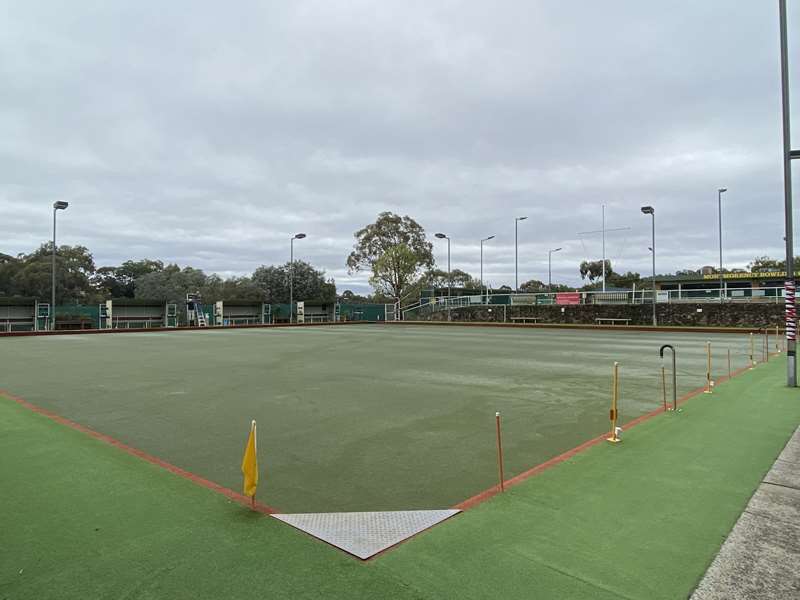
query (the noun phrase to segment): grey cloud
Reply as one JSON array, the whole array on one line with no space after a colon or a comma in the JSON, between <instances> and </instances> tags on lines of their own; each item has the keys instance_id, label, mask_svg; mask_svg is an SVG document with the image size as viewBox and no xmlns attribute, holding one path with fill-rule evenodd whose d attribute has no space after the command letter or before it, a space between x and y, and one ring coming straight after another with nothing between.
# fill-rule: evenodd
<instances>
[{"instance_id":1,"label":"grey cloud","mask_svg":"<svg viewBox=\"0 0 800 600\"><path fill-rule=\"evenodd\" d=\"M609 255L619 269L649 272L649 221L638 212L642 203L657 206L659 271L713 264L716 259L716 188L725 184L725 253L729 266L743 266L756 254L781 255L782 197L776 7L766 2L551 2L490 4L459 2L241 2L232 7L216 3L172 2L157 6L130 2L71 5L29 2L7 7L0 34L0 252L25 252L49 237L49 204L56 198L72 202L61 229L63 242L88 245L102 265L145 255L225 274L245 274L260 264L287 261L289 236L302 229L310 236L297 245L297 255L327 270L342 288L366 289L366 275L349 276L343 264L357 230L385 209L415 216L430 232L446 229L453 239L453 266L478 274L478 239L498 235L486 248L484 277L496 285L513 282L513 216L531 216L520 230L520 279L547 278L547 248L564 247L553 259L554 278L578 284L577 263L600 255L599 239L580 238L576 232L600 228L600 204L608 206L609 227L631 226L624 235L609 236ZM792 26L792 57L800 56L800 28ZM443 246L436 244L438 262L446 260Z\"/></svg>"}]
</instances>

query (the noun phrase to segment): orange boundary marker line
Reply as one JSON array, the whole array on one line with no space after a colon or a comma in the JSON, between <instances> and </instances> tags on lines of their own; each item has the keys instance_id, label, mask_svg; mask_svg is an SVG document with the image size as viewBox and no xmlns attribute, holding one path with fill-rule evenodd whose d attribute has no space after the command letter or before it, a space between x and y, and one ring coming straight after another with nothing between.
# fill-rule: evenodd
<instances>
[{"instance_id":1,"label":"orange boundary marker line","mask_svg":"<svg viewBox=\"0 0 800 600\"><path fill-rule=\"evenodd\" d=\"M506 489L516 485L530 478L540 474L546 470L566 461L576 455L595 445L599 444L607 438L608 433L604 433L573 448L505 481L503 485ZM452 508L466 511L482 503L499 494L498 486L495 485L453 506ZM665 412L660 408L640 416L625 424L625 429L634 426ZM681 397L678 401L678 405L683 404L693 397L704 394L705 385L692 391ZM723 382L751 369L749 367L743 367L733 372L731 377L723 376L714 381Z\"/></svg>"},{"instance_id":2,"label":"orange boundary marker line","mask_svg":"<svg viewBox=\"0 0 800 600\"><path fill-rule=\"evenodd\" d=\"M277 514L282 512L275 508L259 502L252 503L250 498L214 482L206 479L113 438L29 402L21 397L0 388L0 396L4 396L31 411L42 415L58 423L83 433L186 479L196 484L221 494L245 507L267 515ZM546 470L563 462L583 451L605 440L607 434L604 433L505 481L504 487L511 487L541 473ZM359 559L340 548L287 523L286 524L308 536L329 546L350 557L355 558L363 563L368 563L386 554L395 548L457 515L452 516L395 544L364 560ZM451 507L463 511L470 509L500 493L498 487L494 486ZM656 409L631 421L624 426L631 427L663 413L663 409ZM678 401L679 405L698 395L702 395L705 388L701 387L681 397ZM726 381L744 372L751 370L751 367L743 367L733 372L731 376L721 376L717 381Z\"/></svg>"},{"instance_id":3,"label":"orange boundary marker line","mask_svg":"<svg viewBox=\"0 0 800 600\"><path fill-rule=\"evenodd\" d=\"M699 326L658 326L654 327L650 325L597 325L586 323L509 323L489 321L426 321L404 320L402 321L383 321L375 322L383 325L400 326L409 325L452 327L487 327L512 328L543 329L602 330L637 332L678 333L741 334L752 333L756 334L761 332L760 328L741 327L743 328Z\"/></svg>"},{"instance_id":4,"label":"orange boundary marker line","mask_svg":"<svg viewBox=\"0 0 800 600\"><path fill-rule=\"evenodd\" d=\"M280 514L279 510L257 501L253 504L250 498L174 465L104 434L98 432L43 408L33 404L19 396L15 395L4 389L0 388L0 396L4 396L31 411L44 416L62 425L66 426L117 448L131 455L163 468L172 473L189 480L198 485L223 495L245 507L267 515ZM419 532L393 545L366 559L362 559L331 543L315 536L287 522L278 520L282 524L287 526L316 541L321 542L341 553L364 563L369 562L381 556L409 540L452 518L456 514Z\"/></svg>"},{"instance_id":5,"label":"orange boundary marker line","mask_svg":"<svg viewBox=\"0 0 800 600\"><path fill-rule=\"evenodd\" d=\"M3 389L0 389L0 396L4 396L31 411L42 415L60 424L64 425L117 448L133 456L137 457L201 486L221 494L243 506L264 514L273 514L279 512L277 509L257 501L253 505L250 498L214 482L197 475L113 438L36 405Z\"/></svg>"},{"instance_id":6,"label":"orange boundary marker line","mask_svg":"<svg viewBox=\"0 0 800 600\"><path fill-rule=\"evenodd\" d=\"M50 336L79 335L107 335L131 333L175 333L189 331L218 331L242 329L267 329L353 325L379 323L375 321L360 320L358 321L349 321L306 323L301 324L295 323L283 323L261 324L217 326L202 327L196 326L168 327L140 328L61 330L22 331L0 332L0 338L7 337L27 337Z\"/></svg>"},{"instance_id":7,"label":"orange boundary marker line","mask_svg":"<svg viewBox=\"0 0 800 600\"><path fill-rule=\"evenodd\" d=\"M362 560L363 563L368 563L378 559L400 546L442 524L453 519L454 518L459 516L464 513L456 513L452 515L404 539L390 546L367 558Z\"/></svg>"}]
</instances>

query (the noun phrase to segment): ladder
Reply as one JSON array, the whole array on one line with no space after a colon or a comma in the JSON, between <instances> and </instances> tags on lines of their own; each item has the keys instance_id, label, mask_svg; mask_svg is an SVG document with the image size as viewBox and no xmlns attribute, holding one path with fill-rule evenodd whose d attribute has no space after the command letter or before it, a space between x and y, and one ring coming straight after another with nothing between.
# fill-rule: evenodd
<instances>
[{"instance_id":1,"label":"ladder","mask_svg":"<svg viewBox=\"0 0 800 600\"><path fill-rule=\"evenodd\" d=\"M207 327L208 325L203 309L202 301L199 293L187 294L186 299L187 322L191 325L193 320L196 327Z\"/></svg>"},{"instance_id":2,"label":"ladder","mask_svg":"<svg viewBox=\"0 0 800 600\"><path fill-rule=\"evenodd\" d=\"M195 314L197 326L202 327L206 327L208 326L203 309L202 305L198 303L195 303Z\"/></svg>"}]
</instances>

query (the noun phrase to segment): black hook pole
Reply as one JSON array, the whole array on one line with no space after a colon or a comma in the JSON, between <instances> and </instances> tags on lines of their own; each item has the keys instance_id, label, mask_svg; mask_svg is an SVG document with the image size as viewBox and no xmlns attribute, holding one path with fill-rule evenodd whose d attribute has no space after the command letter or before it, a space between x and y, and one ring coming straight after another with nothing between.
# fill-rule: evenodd
<instances>
[{"instance_id":1,"label":"black hook pole","mask_svg":"<svg viewBox=\"0 0 800 600\"><path fill-rule=\"evenodd\" d=\"M673 411L677 411L677 385L676 362L676 355L675 350L673 346L669 344L664 344L659 351L660 356L663 360L664 356L664 350L668 348L672 353L672 365L673 387Z\"/></svg>"}]
</instances>

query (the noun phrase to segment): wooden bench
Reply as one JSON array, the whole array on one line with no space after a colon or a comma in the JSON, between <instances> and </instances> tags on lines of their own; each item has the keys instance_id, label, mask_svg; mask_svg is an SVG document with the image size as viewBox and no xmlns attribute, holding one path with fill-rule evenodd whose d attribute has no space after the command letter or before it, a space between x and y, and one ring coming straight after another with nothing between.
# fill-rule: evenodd
<instances>
[{"instance_id":1,"label":"wooden bench","mask_svg":"<svg viewBox=\"0 0 800 600\"><path fill-rule=\"evenodd\" d=\"M262 324L262 318L255 316L232 316L223 316L223 326L251 325L256 324Z\"/></svg>"},{"instance_id":2,"label":"wooden bench","mask_svg":"<svg viewBox=\"0 0 800 600\"><path fill-rule=\"evenodd\" d=\"M0 332L7 332L33 330L35 329L35 320L32 318L23 318L9 317L0 319Z\"/></svg>"},{"instance_id":3,"label":"wooden bench","mask_svg":"<svg viewBox=\"0 0 800 600\"><path fill-rule=\"evenodd\" d=\"M151 328L162 327L163 323L163 318L133 317L124 316L122 317L113 317L112 324L114 329L131 328L136 328L140 329L145 328Z\"/></svg>"},{"instance_id":4,"label":"wooden bench","mask_svg":"<svg viewBox=\"0 0 800 600\"><path fill-rule=\"evenodd\" d=\"M329 321L329 317L327 313L316 313L312 314L307 312L304 317L304 323L320 323Z\"/></svg>"},{"instance_id":5,"label":"wooden bench","mask_svg":"<svg viewBox=\"0 0 800 600\"><path fill-rule=\"evenodd\" d=\"M87 330L93 328L93 321L90 319L71 319L67 320L56 320L55 325L56 330Z\"/></svg>"},{"instance_id":6,"label":"wooden bench","mask_svg":"<svg viewBox=\"0 0 800 600\"><path fill-rule=\"evenodd\" d=\"M597 325L605 325L603 324L612 325L616 325L620 324L625 325L629 325L631 319L627 318L596 318L595 320Z\"/></svg>"},{"instance_id":7,"label":"wooden bench","mask_svg":"<svg viewBox=\"0 0 800 600\"><path fill-rule=\"evenodd\" d=\"M510 317L511 322L532 323L537 324L541 318L537 317L531 317L522 316L518 317Z\"/></svg>"}]
</instances>

